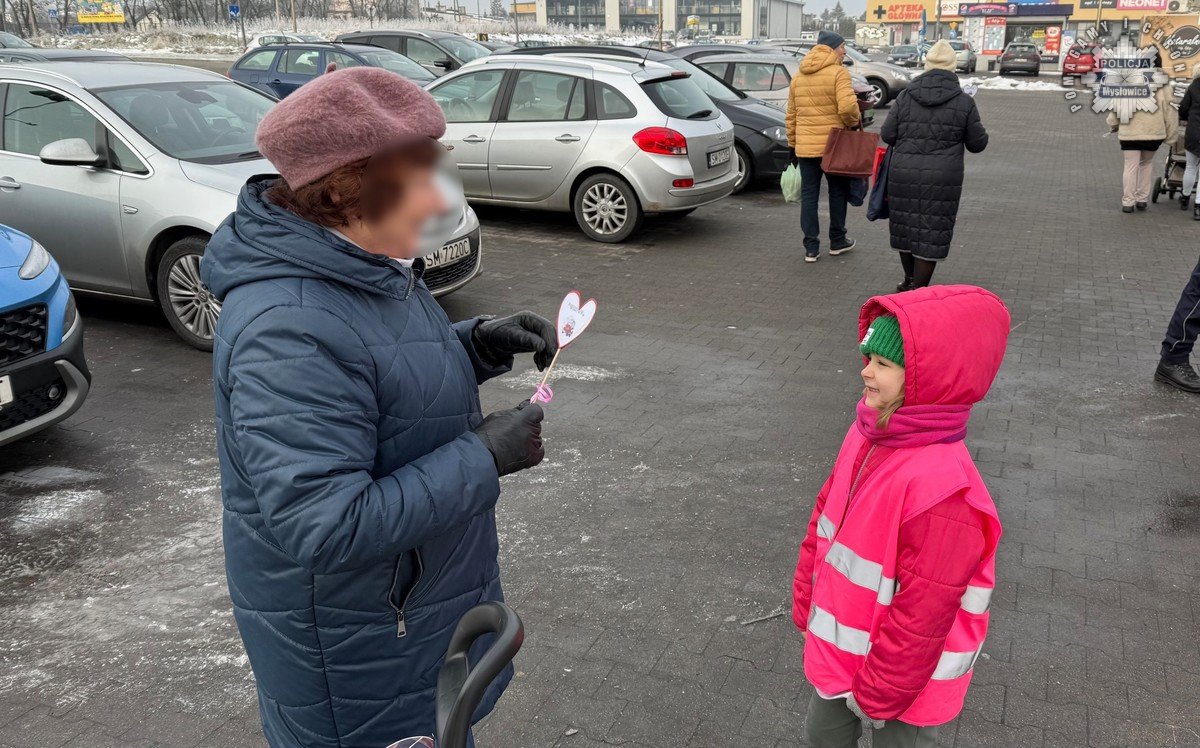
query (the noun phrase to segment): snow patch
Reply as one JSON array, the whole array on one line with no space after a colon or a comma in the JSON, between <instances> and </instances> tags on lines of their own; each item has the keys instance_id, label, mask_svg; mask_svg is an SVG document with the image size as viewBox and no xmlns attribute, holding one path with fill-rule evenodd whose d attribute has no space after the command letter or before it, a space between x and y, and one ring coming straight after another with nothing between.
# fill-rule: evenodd
<instances>
[{"instance_id":1,"label":"snow patch","mask_svg":"<svg viewBox=\"0 0 1200 748\"><path fill-rule=\"evenodd\" d=\"M1066 91L1074 89L1064 86L1059 82L1053 82L1034 79L1017 79L999 76L991 77L983 77L974 76L960 78L960 83L963 87L974 86L979 90L1053 91Z\"/></svg>"},{"instance_id":2,"label":"snow patch","mask_svg":"<svg viewBox=\"0 0 1200 748\"><path fill-rule=\"evenodd\" d=\"M566 379L588 382L600 382L627 377L627 372L619 368L610 369L594 366L581 366L566 364L556 365L551 375L551 381ZM513 388L533 388L540 382L544 374L534 370L503 380Z\"/></svg>"},{"instance_id":3,"label":"snow patch","mask_svg":"<svg viewBox=\"0 0 1200 748\"><path fill-rule=\"evenodd\" d=\"M104 499L105 494L98 490L60 490L35 496L27 502L21 502L18 513L8 519L11 529L21 532L29 532L60 524L83 519L82 515L91 505Z\"/></svg>"}]
</instances>

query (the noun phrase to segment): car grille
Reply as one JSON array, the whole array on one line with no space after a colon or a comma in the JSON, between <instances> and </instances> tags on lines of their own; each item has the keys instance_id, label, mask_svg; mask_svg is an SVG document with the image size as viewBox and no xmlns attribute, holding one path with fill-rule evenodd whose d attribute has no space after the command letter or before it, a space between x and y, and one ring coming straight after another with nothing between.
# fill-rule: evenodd
<instances>
[{"instance_id":1,"label":"car grille","mask_svg":"<svg viewBox=\"0 0 1200 748\"><path fill-rule=\"evenodd\" d=\"M44 351L46 346L47 320L47 307L41 303L10 311L0 314L0 366L11 363Z\"/></svg>"},{"instance_id":2,"label":"car grille","mask_svg":"<svg viewBox=\"0 0 1200 748\"><path fill-rule=\"evenodd\" d=\"M66 388L61 378L17 394L12 402L4 405L0 410L0 433L50 412L62 402ZM53 389L55 397L50 396Z\"/></svg>"},{"instance_id":3,"label":"car grille","mask_svg":"<svg viewBox=\"0 0 1200 748\"><path fill-rule=\"evenodd\" d=\"M424 273L423 278L427 286L432 292L445 288L465 279L470 276L478 260L478 248L476 247L469 255L446 265L428 270Z\"/></svg>"}]
</instances>

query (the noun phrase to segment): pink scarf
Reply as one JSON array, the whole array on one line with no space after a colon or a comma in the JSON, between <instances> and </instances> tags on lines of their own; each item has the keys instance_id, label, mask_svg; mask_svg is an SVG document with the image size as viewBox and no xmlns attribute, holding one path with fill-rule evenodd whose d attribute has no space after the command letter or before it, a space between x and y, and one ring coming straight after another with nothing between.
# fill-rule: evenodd
<instances>
[{"instance_id":1,"label":"pink scarf","mask_svg":"<svg viewBox=\"0 0 1200 748\"><path fill-rule=\"evenodd\" d=\"M885 430L876 427L879 411L867 405L865 399L858 402L856 424L859 431L866 439L878 446L899 448L923 446L929 444L959 441L965 437L971 409L971 405L942 405L938 404L902 406L892 415Z\"/></svg>"}]
</instances>

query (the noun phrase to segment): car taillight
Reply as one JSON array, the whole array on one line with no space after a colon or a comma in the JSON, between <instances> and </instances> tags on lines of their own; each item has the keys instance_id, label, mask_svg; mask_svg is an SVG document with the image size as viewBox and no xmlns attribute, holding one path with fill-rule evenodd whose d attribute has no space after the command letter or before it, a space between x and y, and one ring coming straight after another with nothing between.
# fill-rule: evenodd
<instances>
[{"instance_id":1,"label":"car taillight","mask_svg":"<svg viewBox=\"0 0 1200 748\"><path fill-rule=\"evenodd\" d=\"M694 179L690 178L684 178L682 179L676 179L672 181L672 186L676 188L690 188L694 187Z\"/></svg>"},{"instance_id":2,"label":"car taillight","mask_svg":"<svg viewBox=\"0 0 1200 748\"><path fill-rule=\"evenodd\" d=\"M633 141L643 152L666 155L688 155L686 138L680 133L670 128L652 127L641 130L633 136Z\"/></svg>"}]
</instances>

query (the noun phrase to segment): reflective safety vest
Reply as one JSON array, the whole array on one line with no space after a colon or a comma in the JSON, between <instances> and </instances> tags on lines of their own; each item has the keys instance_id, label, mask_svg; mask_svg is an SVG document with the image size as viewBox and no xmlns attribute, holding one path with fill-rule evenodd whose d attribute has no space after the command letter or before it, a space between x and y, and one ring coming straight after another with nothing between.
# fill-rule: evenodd
<instances>
[{"instance_id":1,"label":"reflective safety vest","mask_svg":"<svg viewBox=\"0 0 1200 748\"><path fill-rule=\"evenodd\" d=\"M823 698L835 698L849 695L855 673L862 667L897 592L898 537L901 524L965 488L967 503L993 520L984 527L986 555L971 579L933 675L911 706L898 719L917 726L938 725L953 720L961 710L974 665L985 640L989 618L988 609L995 582L995 550L1002 532L995 506L962 440L957 442L896 449L850 491L858 477L850 467L834 471L818 521L811 604L808 617L804 663L805 675ZM838 458L838 466L852 466L865 439L852 427Z\"/></svg>"}]
</instances>

